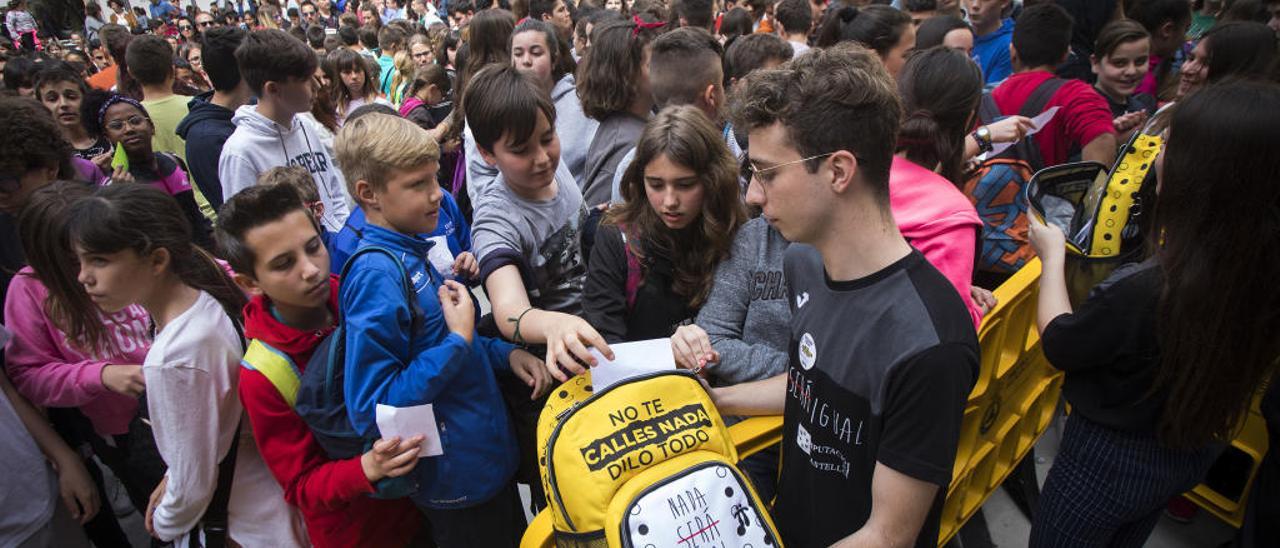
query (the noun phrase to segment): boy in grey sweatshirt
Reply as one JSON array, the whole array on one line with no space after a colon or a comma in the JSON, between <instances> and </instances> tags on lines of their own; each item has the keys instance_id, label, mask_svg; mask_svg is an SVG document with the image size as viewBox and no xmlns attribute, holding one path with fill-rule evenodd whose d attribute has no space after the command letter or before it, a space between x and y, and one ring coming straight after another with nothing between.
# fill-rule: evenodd
<instances>
[{"instance_id":1,"label":"boy in grey sweatshirt","mask_svg":"<svg viewBox=\"0 0 1280 548\"><path fill-rule=\"evenodd\" d=\"M275 167L299 165L307 169L315 181L324 209L321 222L329 232L339 232L349 214L349 200L344 177L333 161L332 155L321 141L319 128L297 114L310 111L313 92L311 80L317 65L316 55L304 44L280 30L253 31L236 50L235 56L243 78L260 102L238 108L232 120L237 127L224 146L217 166L224 199L229 199L238 192L255 184L259 174Z\"/></svg>"}]
</instances>

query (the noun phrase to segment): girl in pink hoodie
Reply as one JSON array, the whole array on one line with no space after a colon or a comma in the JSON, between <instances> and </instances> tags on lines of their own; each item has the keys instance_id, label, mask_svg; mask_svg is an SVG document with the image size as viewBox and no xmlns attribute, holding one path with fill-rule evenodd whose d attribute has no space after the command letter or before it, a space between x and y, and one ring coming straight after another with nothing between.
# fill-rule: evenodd
<instances>
[{"instance_id":1,"label":"girl in pink hoodie","mask_svg":"<svg viewBox=\"0 0 1280 548\"><path fill-rule=\"evenodd\" d=\"M15 334L5 349L7 372L20 393L35 405L46 407L75 408L89 420L98 439L88 440L98 455L122 479L133 503L142 509L164 470L152 443L139 443L129 438L130 423L137 414L138 398L144 389L141 364L150 346L149 318L144 309L135 305L108 316L92 303L77 280L78 269L67 240L67 210L76 199L89 195L94 188L82 183L57 182L35 192L19 217L19 233L30 265L20 270L9 286L4 308L5 326Z\"/></svg>"}]
</instances>

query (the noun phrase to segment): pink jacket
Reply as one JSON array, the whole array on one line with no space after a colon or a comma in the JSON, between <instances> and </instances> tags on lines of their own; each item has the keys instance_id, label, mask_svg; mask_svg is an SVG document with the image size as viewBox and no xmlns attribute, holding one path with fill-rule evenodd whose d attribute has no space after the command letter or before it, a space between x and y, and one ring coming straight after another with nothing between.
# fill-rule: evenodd
<instances>
[{"instance_id":1,"label":"pink jacket","mask_svg":"<svg viewBox=\"0 0 1280 548\"><path fill-rule=\"evenodd\" d=\"M973 205L957 187L943 177L904 158L895 157L891 167L889 189L892 214L903 237L955 286L970 313L976 327L981 324L982 312L970 295L977 241L982 222Z\"/></svg>"},{"instance_id":2,"label":"pink jacket","mask_svg":"<svg viewBox=\"0 0 1280 548\"><path fill-rule=\"evenodd\" d=\"M7 372L20 393L34 404L49 407L78 407L90 420L98 433L103 436L124 434L137 409L138 399L112 392L102 384L102 368L112 364L142 364L150 347L149 318L143 307L132 305L110 316L102 314L103 321L108 327L116 350L109 356L93 356L76 349L45 313L44 304L48 290L35 278L31 267L23 267L9 285L4 310L5 325L15 335L5 350Z\"/></svg>"}]
</instances>

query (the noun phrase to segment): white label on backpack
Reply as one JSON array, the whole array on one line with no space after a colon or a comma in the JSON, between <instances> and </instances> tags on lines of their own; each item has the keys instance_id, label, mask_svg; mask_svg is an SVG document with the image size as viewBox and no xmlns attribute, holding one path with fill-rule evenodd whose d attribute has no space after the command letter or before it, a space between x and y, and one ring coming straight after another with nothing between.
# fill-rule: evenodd
<instances>
[{"instance_id":1,"label":"white label on backpack","mask_svg":"<svg viewBox=\"0 0 1280 548\"><path fill-rule=\"evenodd\" d=\"M622 534L630 539L632 546L676 547L681 548L747 546L758 548L777 545L742 481L726 464L713 464L696 470L657 487L632 502L624 522Z\"/></svg>"}]
</instances>

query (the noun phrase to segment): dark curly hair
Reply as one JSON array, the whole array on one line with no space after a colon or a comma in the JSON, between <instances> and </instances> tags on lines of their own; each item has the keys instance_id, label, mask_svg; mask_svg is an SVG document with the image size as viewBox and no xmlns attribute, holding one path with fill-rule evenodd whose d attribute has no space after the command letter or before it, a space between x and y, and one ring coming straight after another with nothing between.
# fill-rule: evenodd
<instances>
[{"instance_id":1,"label":"dark curly hair","mask_svg":"<svg viewBox=\"0 0 1280 548\"><path fill-rule=\"evenodd\" d=\"M94 89L90 89L85 95L81 103L81 123L89 134L95 137L104 136L104 129L101 124L98 114L103 104L118 94L114 92L105 91ZM142 109L144 115L149 116L145 109Z\"/></svg>"},{"instance_id":2,"label":"dark curly hair","mask_svg":"<svg viewBox=\"0 0 1280 548\"><path fill-rule=\"evenodd\" d=\"M72 175L70 160L73 149L63 136L56 122L48 110L34 99L23 97L0 97L0 173L20 175L34 169L58 167L63 176Z\"/></svg>"}]
</instances>

